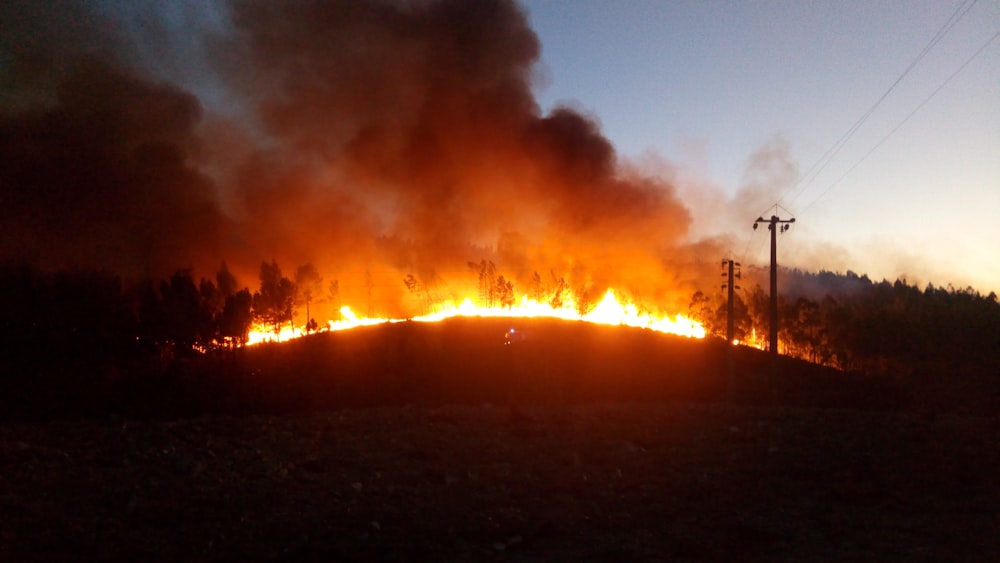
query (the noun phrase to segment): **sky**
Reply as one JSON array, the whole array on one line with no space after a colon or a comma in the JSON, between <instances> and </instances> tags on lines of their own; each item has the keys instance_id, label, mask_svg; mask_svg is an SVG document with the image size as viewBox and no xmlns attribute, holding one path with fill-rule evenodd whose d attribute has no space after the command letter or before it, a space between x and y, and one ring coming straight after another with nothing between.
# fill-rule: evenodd
<instances>
[{"instance_id":1,"label":"sky","mask_svg":"<svg viewBox=\"0 0 1000 563\"><path fill-rule=\"evenodd\" d=\"M582 301L613 288L645 306L683 311L695 290L717 286L720 260L731 257L747 266L767 266L767 229L750 229L757 216L797 220L779 242L779 263L811 271L857 272L873 278L1000 291L1000 266L994 256L1000 232L1000 1L866 2L715 2L483 0L290 0L279 2L244 0L8 0L0 8L0 257L50 268L100 267L134 278L167 276L185 266L208 278L222 262L251 286L262 261L275 260L289 273L307 261L341 288L343 301L373 314L410 315L420 304L481 293L472 264L492 263L520 292L552 295L565 286ZM418 278L421 296L401 279ZM913 64L942 28L948 31Z\"/></svg>"},{"instance_id":2,"label":"sky","mask_svg":"<svg viewBox=\"0 0 1000 563\"><path fill-rule=\"evenodd\" d=\"M543 109L567 103L595 117L622 157L660 167L694 201L694 233L720 231L719 216L727 216L726 229L733 230L732 257L755 265L768 263L767 231L750 229L754 219L777 212L781 218L795 217L797 223L779 241L779 263L811 269L867 273L874 279L903 277L916 284L971 286L984 292L1000 291L1000 39L995 39L952 79L948 79L1000 30L1000 3L995 0L899 1L679 1L527 0L524 4L542 47L535 92ZM952 18L968 9L897 85L893 85ZM890 92L832 158L823 157L892 88ZM748 199L740 194L762 182L771 190ZM726 201L711 203L714 192Z\"/></svg>"}]
</instances>

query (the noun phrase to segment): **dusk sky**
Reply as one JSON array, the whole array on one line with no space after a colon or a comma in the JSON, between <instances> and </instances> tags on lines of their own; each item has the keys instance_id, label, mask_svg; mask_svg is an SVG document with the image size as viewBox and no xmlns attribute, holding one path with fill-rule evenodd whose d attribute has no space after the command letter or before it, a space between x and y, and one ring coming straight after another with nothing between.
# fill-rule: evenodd
<instances>
[{"instance_id":1,"label":"dusk sky","mask_svg":"<svg viewBox=\"0 0 1000 563\"><path fill-rule=\"evenodd\" d=\"M671 177L693 205L695 232L713 233L721 226L734 231L733 256L753 264L767 264L767 230L750 230L756 216L769 217L778 201L780 217L796 217L795 227L779 240L779 262L810 268L868 273L873 279L905 277L912 283L970 285L984 292L1000 291L1000 42L1000 2L994 1L686 1L526 0L530 20L543 45L536 93L543 110L566 101L595 117L620 154ZM869 111L950 21L954 23L830 159L823 157ZM763 191L734 201L739 191L749 189Z\"/></svg>"},{"instance_id":2,"label":"dusk sky","mask_svg":"<svg viewBox=\"0 0 1000 563\"><path fill-rule=\"evenodd\" d=\"M0 13L0 254L50 267L101 266L136 276L161 276L186 266L208 275L224 260L248 282L262 260L276 259L289 268L311 261L360 301L372 284L387 311L413 306L399 279L411 272L456 298L473 282L467 262L490 258L521 289L542 273L549 284L563 277L581 293L621 287L658 304L685 307L693 290L713 286L723 257L766 267L768 229L750 229L758 215L797 219L778 244L781 265L816 271L855 272L882 279L1000 291L1000 38L1000 0L904 2L691 2L566 0L401 2L346 0L284 2L216 1L10 0Z\"/></svg>"}]
</instances>

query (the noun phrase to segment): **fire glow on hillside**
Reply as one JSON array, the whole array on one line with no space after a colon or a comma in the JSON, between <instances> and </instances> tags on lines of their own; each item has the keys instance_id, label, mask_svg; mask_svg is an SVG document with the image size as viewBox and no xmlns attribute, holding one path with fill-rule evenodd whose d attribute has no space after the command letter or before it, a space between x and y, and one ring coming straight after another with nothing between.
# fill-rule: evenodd
<instances>
[{"instance_id":1,"label":"fire glow on hillside","mask_svg":"<svg viewBox=\"0 0 1000 563\"><path fill-rule=\"evenodd\" d=\"M0 119L0 147L0 189L0 222L9 236L0 237L0 257L36 259L42 269L93 268L117 272L127 279L166 278L180 266L202 273L219 268L214 317L227 317L226 330L203 329L201 348L290 339L318 329L330 331L401 321L431 322L453 317L552 318L637 327L695 337L704 336L703 327L677 313L715 266L703 259L723 253L718 240L701 240L692 230L693 215L674 182L673 167L621 158L595 118L567 103L544 109L535 98L541 45L524 8L512 0L479 0L475 2L378 0L259 2L219 2L191 12L200 24L176 29L182 42L159 41L139 50L152 38L145 29L130 29L131 12L41 5L0 40L0 57L19 78ZM178 282L180 300L188 304L214 292ZM171 27L173 13L152 2L147 18ZM285 279L277 262L312 267ZM260 263L260 295L236 280L251 280ZM108 37L107 29L129 28L135 35ZM80 31L56 37L49 32L79 25ZM306 304L287 302L295 292Z\"/></svg>"},{"instance_id":2,"label":"fire glow on hillside","mask_svg":"<svg viewBox=\"0 0 1000 563\"><path fill-rule=\"evenodd\" d=\"M341 307L342 320L328 321L325 331L337 331L409 320L420 322L437 322L457 317L526 318L552 318L570 321L581 321L597 324L626 326L640 328L692 338L704 338L706 333L701 324L683 315L656 315L640 311L636 305L620 303L610 288L599 303L587 313L580 313L573 300L568 300L558 308L548 303L540 303L524 295L518 303L510 307L483 307L475 304L469 297L457 305L453 302L446 302L439 306L437 312L408 319L376 318L359 317L347 306ZM305 335L300 329L287 327L276 333L258 325L249 334L247 346L265 342L286 341Z\"/></svg>"}]
</instances>

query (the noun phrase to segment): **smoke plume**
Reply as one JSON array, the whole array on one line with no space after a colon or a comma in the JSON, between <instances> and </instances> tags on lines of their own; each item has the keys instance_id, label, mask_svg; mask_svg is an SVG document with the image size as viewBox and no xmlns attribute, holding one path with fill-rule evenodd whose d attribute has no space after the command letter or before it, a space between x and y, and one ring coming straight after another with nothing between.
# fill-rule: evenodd
<instances>
[{"instance_id":1,"label":"smoke plume","mask_svg":"<svg viewBox=\"0 0 1000 563\"><path fill-rule=\"evenodd\" d=\"M136 2L131 7L64 0L58 3L8 2L1 8L0 73L3 107L0 114L0 253L49 267L98 266L135 275L161 275L188 265L208 277L224 259L251 287L259 261L275 259L288 270L311 261L327 280L338 279L345 302L375 299L375 313L400 314L413 306L400 279L412 272L444 299L476 286L467 262L489 260L522 290L537 272L545 282L561 277L578 292L595 294L611 286L658 304L685 303L705 252L713 265L718 251L689 243L690 214L670 184L626 169L596 123L576 110L561 107L543 115L532 94L533 70L541 48L519 5L507 0L371 0L233 1L225 4Z\"/></svg>"}]
</instances>

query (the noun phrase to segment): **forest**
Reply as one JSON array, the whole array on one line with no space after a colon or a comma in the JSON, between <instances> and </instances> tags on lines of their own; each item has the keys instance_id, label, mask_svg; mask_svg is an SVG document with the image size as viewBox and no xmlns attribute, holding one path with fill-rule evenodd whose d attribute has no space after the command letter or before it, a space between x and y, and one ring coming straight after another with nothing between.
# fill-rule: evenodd
<instances>
[{"instance_id":1,"label":"forest","mask_svg":"<svg viewBox=\"0 0 1000 563\"><path fill-rule=\"evenodd\" d=\"M318 328L309 308L321 299L336 299L337 281L324 288L321 275L310 263L298 266L289 278L274 260L261 263L257 289L241 286L223 263L213 278L197 278L191 269L181 269L166 279L126 283L114 273L92 270L44 272L23 264L0 265L0 289L5 297L0 306L0 419L98 415L122 411L184 413L194 378L198 387L219 383L202 360L238 357L252 325L278 327L304 318L307 332ZM1000 304L995 293L983 295L971 288L926 286L922 289L903 280L875 282L858 274L785 270L781 273L779 353L894 385L921 407L964 412L995 413L1000 405ZM735 338L744 344L766 347L769 297L759 284L746 284L734 301ZM727 307L723 294L716 290L694 293L688 314L703 323L712 338L725 338ZM491 278L482 293L501 306L516 289L496 271L492 263L470 263L471 274ZM412 275L400 280L417 296L428 296Z\"/></svg>"},{"instance_id":2,"label":"forest","mask_svg":"<svg viewBox=\"0 0 1000 563\"><path fill-rule=\"evenodd\" d=\"M813 273L796 270L784 270L779 287L789 288L779 294L779 350L782 354L850 372L888 379L906 389L922 392L925 398L970 408L974 402L980 409L995 409L1000 402L1000 304L995 293L984 295L972 288L936 287L930 283L922 289L901 279L876 282L850 271L845 274L826 272ZM765 347L769 315L769 294L756 282L745 291L736 293L734 301L735 339ZM726 334L727 306L724 294L697 292L691 300L691 315L703 323L707 331L720 338Z\"/></svg>"}]
</instances>

